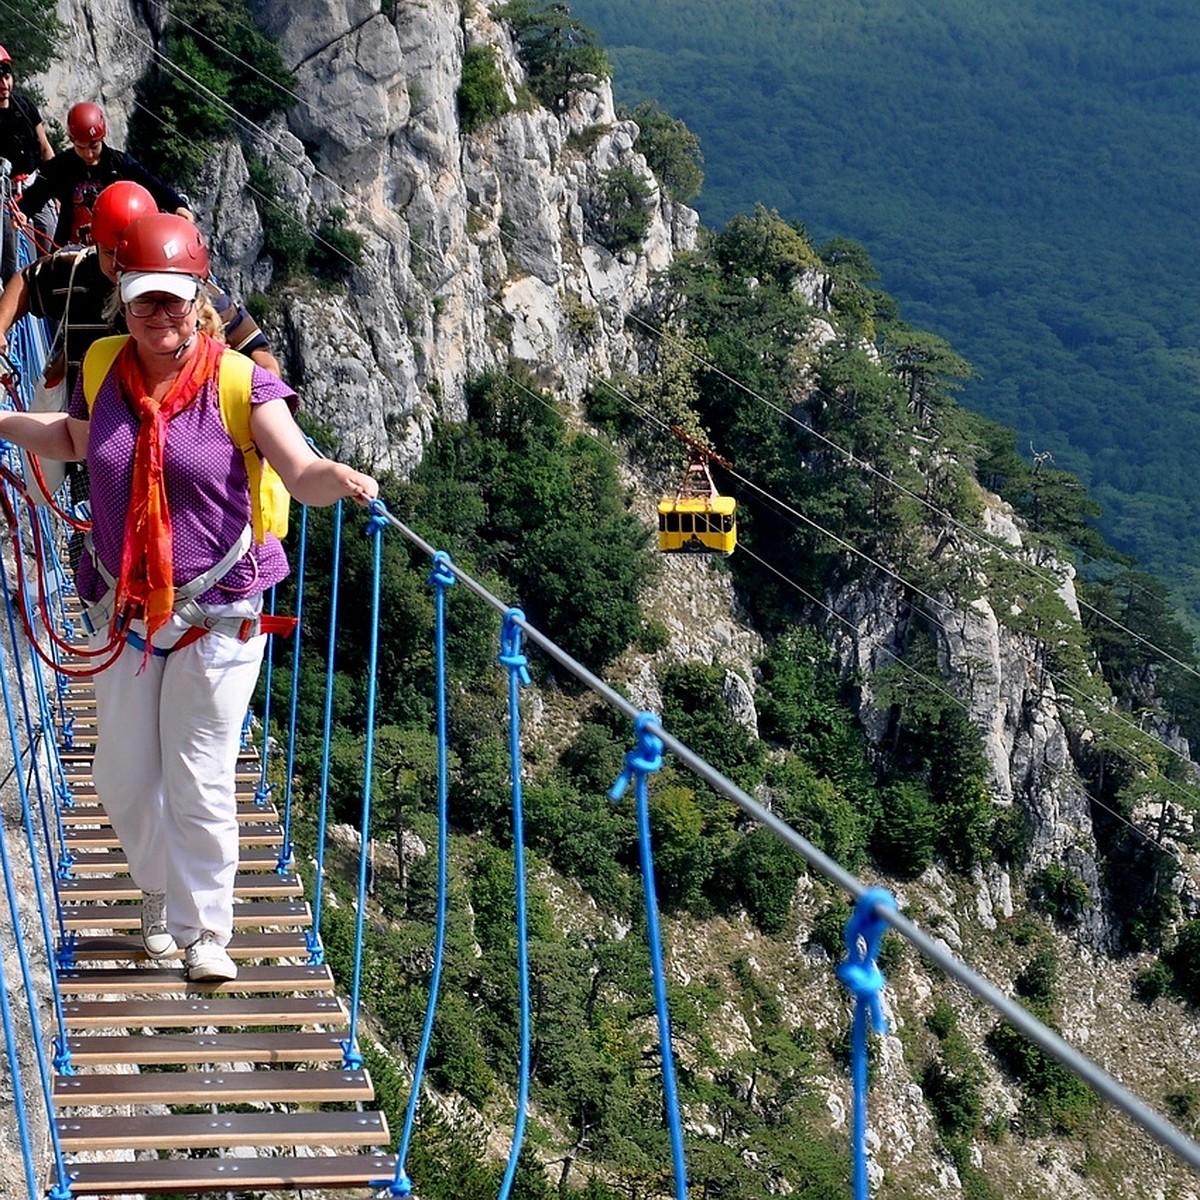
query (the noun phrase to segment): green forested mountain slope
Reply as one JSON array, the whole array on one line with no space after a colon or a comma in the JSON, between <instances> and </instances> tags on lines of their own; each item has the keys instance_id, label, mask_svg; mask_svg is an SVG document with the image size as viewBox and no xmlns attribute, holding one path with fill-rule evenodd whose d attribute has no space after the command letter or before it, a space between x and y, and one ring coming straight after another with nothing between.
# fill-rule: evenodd
<instances>
[{"instance_id":1,"label":"green forested mountain slope","mask_svg":"<svg viewBox=\"0 0 1200 1200\"><path fill-rule=\"evenodd\" d=\"M707 181L697 206L710 227L760 201L805 224L815 242L842 235L864 243L910 323L939 332L972 361L978 373L962 394L965 403L1017 429L1022 452L1052 453L1055 465L1079 473L1103 507L1107 538L1171 581L1194 613L1200 612L1200 499L1193 484L1200 468L1200 251L1193 220L1200 136L1200 8L1174 0L997 0L987 5L974 0L655 0L574 0L574 15L598 31L612 58L617 96L628 103L654 97L701 137Z\"/></svg>"}]
</instances>

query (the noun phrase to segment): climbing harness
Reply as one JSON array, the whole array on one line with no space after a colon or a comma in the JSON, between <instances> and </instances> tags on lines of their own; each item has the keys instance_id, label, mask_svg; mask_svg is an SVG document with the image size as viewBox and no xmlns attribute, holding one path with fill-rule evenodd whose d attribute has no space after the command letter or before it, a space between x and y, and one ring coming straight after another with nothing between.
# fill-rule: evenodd
<instances>
[{"instance_id":1,"label":"climbing harness","mask_svg":"<svg viewBox=\"0 0 1200 1200\"><path fill-rule=\"evenodd\" d=\"M221 356L218 380L218 394L222 421L232 441L242 454L248 477L251 502L251 525L255 544L263 544L268 534L281 538L287 535L290 496L278 473L261 456L251 434L250 423L253 362L244 355L226 350ZM119 352L128 340L128 335L114 335L95 341L85 355L82 366L84 396L90 413L100 388Z\"/></svg>"}]
</instances>

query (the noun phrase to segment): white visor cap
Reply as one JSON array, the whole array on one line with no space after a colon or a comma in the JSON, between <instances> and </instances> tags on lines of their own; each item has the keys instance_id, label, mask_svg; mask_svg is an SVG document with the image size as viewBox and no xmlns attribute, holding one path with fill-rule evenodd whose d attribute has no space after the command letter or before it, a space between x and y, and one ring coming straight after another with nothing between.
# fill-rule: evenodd
<instances>
[{"instance_id":1,"label":"white visor cap","mask_svg":"<svg viewBox=\"0 0 1200 1200\"><path fill-rule=\"evenodd\" d=\"M154 272L131 272L120 276L120 293L122 302L128 302L146 294L156 292L165 293L183 299L194 299L199 293L200 282L195 276L178 273Z\"/></svg>"}]
</instances>

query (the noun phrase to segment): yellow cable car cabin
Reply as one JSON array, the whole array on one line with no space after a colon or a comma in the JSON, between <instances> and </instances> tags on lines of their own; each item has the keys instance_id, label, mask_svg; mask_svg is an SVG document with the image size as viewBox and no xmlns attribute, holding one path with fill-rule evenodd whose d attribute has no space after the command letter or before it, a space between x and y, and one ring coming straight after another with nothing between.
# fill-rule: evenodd
<instances>
[{"instance_id":1,"label":"yellow cable car cabin","mask_svg":"<svg viewBox=\"0 0 1200 1200\"><path fill-rule=\"evenodd\" d=\"M664 497L658 505L658 549L670 553L710 553L731 554L736 546L736 502L731 496L716 495Z\"/></svg>"},{"instance_id":2,"label":"yellow cable car cabin","mask_svg":"<svg viewBox=\"0 0 1200 1200\"><path fill-rule=\"evenodd\" d=\"M711 460L730 470L732 465L676 426L671 426L671 431L689 446L689 461L675 496L663 496L658 506L658 549L667 553L710 553L731 554L736 546L736 504L733 498L718 494L708 464Z\"/></svg>"}]
</instances>

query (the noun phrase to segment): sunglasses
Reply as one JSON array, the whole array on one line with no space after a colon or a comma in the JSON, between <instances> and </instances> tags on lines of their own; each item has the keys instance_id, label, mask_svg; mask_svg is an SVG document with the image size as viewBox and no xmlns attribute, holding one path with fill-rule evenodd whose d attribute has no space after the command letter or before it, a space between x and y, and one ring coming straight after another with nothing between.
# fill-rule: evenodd
<instances>
[{"instance_id":1,"label":"sunglasses","mask_svg":"<svg viewBox=\"0 0 1200 1200\"><path fill-rule=\"evenodd\" d=\"M184 299L172 296L164 298L137 298L125 303L128 313L138 318L150 318L160 307L168 318L177 319L187 316L194 308L196 298Z\"/></svg>"},{"instance_id":2,"label":"sunglasses","mask_svg":"<svg viewBox=\"0 0 1200 1200\"><path fill-rule=\"evenodd\" d=\"M11 65L4 63L0 63L0 77L10 77L13 73Z\"/></svg>"}]
</instances>

